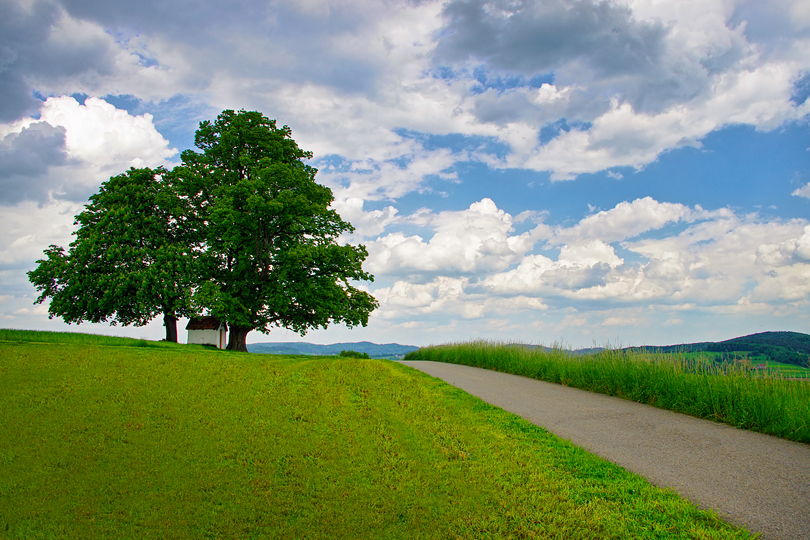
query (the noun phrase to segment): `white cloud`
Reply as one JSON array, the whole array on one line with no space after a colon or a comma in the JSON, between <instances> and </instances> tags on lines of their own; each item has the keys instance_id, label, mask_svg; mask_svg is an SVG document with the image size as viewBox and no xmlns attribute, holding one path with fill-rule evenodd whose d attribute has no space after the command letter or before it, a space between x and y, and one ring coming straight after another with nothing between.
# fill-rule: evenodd
<instances>
[{"instance_id":1,"label":"white cloud","mask_svg":"<svg viewBox=\"0 0 810 540\"><path fill-rule=\"evenodd\" d=\"M792 192L791 195L799 197L806 198L810 199L810 181L808 183Z\"/></svg>"},{"instance_id":2,"label":"white cloud","mask_svg":"<svg viewBox=\"0 0 810 540\"><path fill-rule=\"evenodd\" d=\"M628 234L618 234L605 224L607 242L591 238L588 217L573 227L557 231L553 241L566 238L556 258L537 254L526 255L514 268L492 273L480 280L480 285L492 294L502 296L526 295L565 304L596 301L624 304L642 302L647 305L675 303L694 306L743 305L746 298L752 303L771 302L808 302L810 295L806 279L810 257L810 227L806 220L776 221L760 221L754 216L739 217L726 210L712 212L675 206L675 216L700 216L700 220L689 224L683 230L660 237L621 242L621 247L636 256L629 262L616 254L614 244L637 234L638 227L631 223ZM623 215L628 203L622 203L615 208L596 215L601 220ZM652 200L643 203L652 207L658 203Z\"/></svg>"},{"instance_id":3,"label":"white cloud","mask_svg":"<svg viewBox=\"0 0 810 540\"><path fill-rule=\"evenodd\" d=\"M541 298L568 295L576 296L579 291L597 288L604 285L607 277L616 268L622 265L624 261L616 255L613 247L598 240L589 240L576 244L567 244L562 247L557 260L541 255L531 255L524 258L516 268L505 272L492 274L482 281L482 286L492 294L505 296L520 295L530 295Z\"/></svg>"},{"instance_id":4,"label":"white cloud","mask_svg":"<svg viewBox=\"0 0 810 540\"><path fill-rule=\"evenodd\" d=\"M345 197L386 198L421 189L419 163L440 173L468 155L419 150L399 129L428 133L492 137L511 147L505 160L477 153L471 156L497 167L518 167L551 172L557 180L619 166L644 167L670 149L696 144L712 131L737 122L769 130L807 114L810 106L790 102L794 81L810 68L810 42L803 33L806 10L799 1L784 1L768 32L756 30L758 10L750 3L684 1L673 5L645 0L610 3L582 2L572 5L556 0L542 3L476 2L359 2L338 6L329 1L270 5L248 0L235 9L205 5L181 18L165 16L179 8L173 2L116 7L99 2L50 4L47 15L53 24L36 34L47 51L36 53L42 69L14 64L18 78L43 93L129 94L154 102L182 94L214 111L224 108L257 108L291 126L301 145L320 156L335 154L367 165L368 175L345 177L353 191ZM554 75L554 83L477 90L476 67L495 77ZM544 145L538 144L538 130L565 118L572 126ZM47 63L48 52L62 51L62 69ZM437 68L450 66L451 76L435 78ZM25 20L30 22L47 14L29 13ZM413 161L407 168L390 160Z\"/></svg>"},{"instance_id":5,"label":"white cloud","mask_svg":"<svg viewBox=\"0 0 810 540\"><path fill-rule=\"evenodd\" d=\"M335 200L332 206L344 220L352 224L356 228L352 238L364 239L379 236L389 226L399 221L398 215L398 210L392 206L387 206L383 209L367 211L364 208L365 201L361 198L357 197L350 197Z\"/></svg>"},{"instance_id":6,"label":"white cloud","mask_svg":"<svg viewBox=\"0 0 810 540\"><path fill-rule=\"evenodd\" d=\"M482 316L484 311L482 301L467 297L464 290L469 279L440 276L425 284L412 283L404 281L396 281L392 286L375 290L374 294L381 304L381 308L375 316L385 319L412 318L417 318L421 315L436 313L451 314L467 318L476 318Z\"/></svg>"},{"instance_id":7,"label":"white cloud","mask_svg":"<svg viewBox=\"0 0 810 540\"><path fill-rule=\"evenodd\" d=\"M573 129L558 136L546 144L534 147L530 150L518 149L504 161L507 166L553 171L552 179L569 180L582 173L592 173L620 166L629 166L639 169L654 161L665 151L684 146L697 145L701 139L713 131L732 124L748 124L763 130L773 129L787 122L799 119L810 113L810 102L797 106L791 102L794 81L802 66L795 63L771 63L749 69L721 73L713 78L710 95L674 105L658 113L639 113L630 103L614 100L609 110L593 120L592 126L587 129Z\"/></svg>"},{"instance_id":8,"label":"white cloud","mask_svg":"<svg viewBox=\"0 0 810 540\"><path fill-rule=\"evenodd\" d=\"M378 289L373 293L382 305L375 316L385 320L418 320L423 316L435 314L445 316L450 315L464 319L474 319L486 316L488 325L492 325L493 317L512 315L516 312L541 312L549 308L538 298L522 295L506 298L491 297L470 286L470 279L465 277L460 278L444 276L439 276L426 283L415 283L398 280L391 286Z\"/></svg>"},{"instance_id":9,"label":"white cloud","mask_svg":"<svg viewBox=\"0 0 810 540\"><path fill-rule=\"evenodd\" d=\"M500 63L545 62L555 73L554 100L529 101L526 87L501 91L491 89L465 100L464 109L475 115L477 134L486 132L510 145L510 154L503 159L490 158L487 162L494 167L515 167L551 172L554 180L564 180L621 166L642 168L670 149L698 145L707 134L729 125L746 124L765 131L804 117L810 110L810 105L791 102L795 81L810 68L810 43L788 18L778 20L782 26L758 34L746 33L746 22L733 21L734 9L730 3L681 2L671 5L642 0L627 2L632 11L619 7L608 11L621 29L622 39L640 38L634 50L645 53L648 63L617 54L602 72L591 61L612 50L610 38L592 46L576 35L563 36L548 50L565 49L548 62L536 48L538 30L548 24L585 24L584 11L597 8L588 4L565 10L555 1L534 9L528 4L500 4L503 11L484 9L481 3L450 3L452 16L451 57L476 56L487 59L488 67ZM538 128L562 118L586 123L564 131L545 144L538 144ZM487 39L462 39L468 30L481 30L475 24L493 27ZM769 46L793 32L791 47ZM502 14L514 11L523 14L497 22ZM785 10L797 9L794 2ZM541 12L549 19L535 17Z\"/></svg>"},{"instance_id":10,"label":"white cloud","mask_svg":"<svg viewBox=\"0 0 810 540\"><path fill-rule=\"evenodd\" d=\"M125 170L130 167L139 167L160 164L177 153L176 149L169 148L169 142L154 128L152 115L147 113L139 116L132 116L127 111L117 108L101 99L89 98L81 105L73 97L57 97L46 100L40 112L40 120L65 129L66 137L66 150L71 158L94 164L100 164L105 170L114 169Z\"/></svg>"},{"instance_id":11,"label":"white cloud","mask_svg":"<svg viewBox=\"0 0 810 540\"><path fill-rule=\"evenodd\" d=\"M319 171L318 180L332 187L337 199L357 199L370 200L395 199L410 192L424 190L426 178L435 177L443 181L457 181L457 174L449 169L462 157L446 149L426 151L421 144L412 140L405 140L395 147L396 153L383 159L366 159L349 161L348 166L336 171L328 167Z\"/></svg>"},{"instance_id":12,"label":"white cloud","mask_svg":"<svg viewBox=\"0 0 810 540\"><path fill-rule=\"evenodd\" d=\"M57 201L40 207L32 202L26 202L13 206L0 206L0 229L4 234L0 235L0 267L10 265L21 267L33 267L34 261L42 257L44 249L51 244L66 246L70 242L74 216L82 209L80 204L63 201Z\"/></svg>"},{"instance_id":13,"label":"white cloud","mask_svg":"<svg viewBox=\"0 0 810 540\"><path fill-rule=\"evenodd\" d=\"M611 246L600 240L589 240L580 243L564 245L560 251L558 260L563 267L591 267L604 264L612 268L617 267L623 264L623 260L616 255L614 250Z\"/></svg>"},{"instance_id":14,"label":"white cloud","mask_svg":"<svg viewBox=\"0 0 810 540\"><path fill-rule=\"evenodd\" d=\"M607 316L601 323L602 326L611 326L628 327L637 326L643 321L637 317L617 316Z\"/></svg>"},{"instance_id":15,"label":"white cloud","mask_svg":"<svg viewBox=\"0 0 810 540\"><path fill-rule=\"evenodd\" d=\"M432 227L433 233L427 242L417 235L407 235L398 232L383 236L368 244L369 254L368 267L372 273L398 275L419 272L469 273L505 269L534 244L532 232L516 235L510 235L513 229L513 217L497 207L491 199L485 198L462 211L452 211L437 213L418 213L410 218L411 223Z\"/></svg>"},{"instance_id":16,"label":"white cloud","mask_svg":"<svg viewBox=\"0 0 810 540\"><path fill-rule=\"evenodd\" d=\"M704 211L699 207L692 209L684 205L675 203L661 203L648 196L629 202L621 202L611 209L606 211L602 211L582 219L577 225L558 234L558 238L563 240L567 238L596 238L609 242L619 241L634 237L646 232L658 229L670 223L685 222L691 222L701 217L712 215Z\"/></svg>"},{"instance_id":17,"label":"white cloud","mask_svg":"<svg viewBox=\"0 0 810 540\"><path fill-rule=\"evenodd\" d=\"M737 306L736 310L754 309L763 302L808 302L810 292L801 281L810 263L810 225L806 220L762 221L755 215L739 216L727 209L712 210L656 201L649 197L626 202L584 218L570 227L550 227L541 223L525 234L512 234L515 219L486 198L465 211L434 213L424 211L398 218L398 224L411 224L428 229L425 236L390 233L370 242L368 268L382 280L408 274L410 283L398 279L394 286L379 289L388 316L403 318L408 308L420 313L447 313L465 317L494 316L499 313L544 310L548 305L565 306L589 305L595 302L607 305L683 306L686 311L721 306ZM680 225L654 237L640 236L672 222ZM544 254L531 252L538 247L546 248Z\"/></svg>"},{"instance_id":18,"label":"white cloud","mask_svg":"<svg viewBox=\"0 0 810 540\"><path fill-rule=\"evenodd\" d=\"M103 181L132 167L166 165L168 159L178 153L154 127L152 115L134 116L100 99L89 97L83 105L70 96L48 98L41 106L38 119L28 118L10 124L0 125L2 142L21 137L37 126L47 126L59 132L60 136L49 140L55 151L63 153L64 157L23 176L8 176L8 170L1 172L4 183L20 183L6 187L26 193L26 186L33 183L41 187L26 198L43 203L51 197L80 201L86 199Z\"/></svg>"}]
</instances>

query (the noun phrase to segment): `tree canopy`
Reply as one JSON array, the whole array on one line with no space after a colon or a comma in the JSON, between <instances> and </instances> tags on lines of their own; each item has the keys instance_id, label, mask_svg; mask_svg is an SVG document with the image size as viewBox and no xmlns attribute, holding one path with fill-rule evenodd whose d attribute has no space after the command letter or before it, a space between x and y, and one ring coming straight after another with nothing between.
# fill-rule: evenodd
<instances>
[{"instance_id":1,"label":"tree canopy","mask_svg":"<svg viewBox=\"0 0 810 540\"><path fill-rule=\"evenodd\" d=\"M215 122L202 122L194 141L201 152L187 151L182 154L182 165L174 170L178 186L193 206L193 212L205 238L204 264L208 279L202 281L197 292L198 302L214 316L226 320L230 328L229 349L244 350L247 333L252 330L268 331L273 327L283 327L301 333L339 321L350 326L367 323L369 313L378 305L369 293L351 285L353 281L374 279L361 266L367 255L365 247L339 243L340 236L354 228L329 207L334 199L330 189L315 182L316 169L304 162L312 154L299 148L287 126L281 127L258 112L224 111Z\"/></svg>"},{"instance_id":2,"label":"tree canopy","mask_svg":"<svg viewBox=\"0 0 810 540\"><path fill-rule=\"evenodd\" d=\"M27 274L40 295L35 302L40 303L50 297L49 312L51 317L58 316L70 323L86 321L141 326L163 313L167 340L177 341L176 321L178 317L192 315L191 294L197 275L184 224L183 202L174 192L164 169L133 168L104 182L74 221L78 228L68 250L52 244L45 252L45 259L39 260L37 268Z\"/></svg>"},{"instance_id":3,"label":"tree canopy","mask_svg":"<svg viewBox=\"0 0 810 540\"><path fill-rule=\"evenodd\" d=\"M299 148L287 126L280 127L259 112L225 110L213 121L202 122L195 135L196 150L182 152L182 162L169 173L163 169L132 169L107 181L75 220L79 227L68 250L51 245L28 277L40 292L38 303L50 297L49 313L71 322L87 321L142 325L163 312L169 340L176 341L176 318L206 313L227 322L230 328L229 350L246 350L246 335L252 330L266 331L279 326L301 333L339 321L351 327L367 324L369 314L379 305L374 298L355 283L374 279L361 267L368 253L363 245L354 246L340 240L354 228L331 208L332 191L314 181L317 170L305 162L313 155Z\"/></svg>"}]
</instances>

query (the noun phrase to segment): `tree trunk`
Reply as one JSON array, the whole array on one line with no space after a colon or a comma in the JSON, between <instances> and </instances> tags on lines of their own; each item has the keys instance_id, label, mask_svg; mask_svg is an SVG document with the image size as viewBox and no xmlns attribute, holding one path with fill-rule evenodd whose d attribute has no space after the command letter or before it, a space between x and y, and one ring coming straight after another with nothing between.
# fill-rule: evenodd
<instances>
[{"instance_id":1,"label":"tree trunk","mask_svg":"<svg viewBox=\"0 0 810 540\"><path fill-rule=\"evenodd\" d=\"M240 327L231 325L229 329L229 338L227 348L227 350L236 351L247 352L246 339L247 334L251 331L251 327Z\"/></svg>"},{"instance_id":2,"label":"tree trunk","mask_svg":"<svg viewBox=\"0 0 810 540\"><path fill-rule=\"evenodd\" d=\"M164 313L164 325L166 329L166 334L165 341L172 342L176 343L178 339L177 328L177 317L171 314Z\"/></svg>"}]
</instances>

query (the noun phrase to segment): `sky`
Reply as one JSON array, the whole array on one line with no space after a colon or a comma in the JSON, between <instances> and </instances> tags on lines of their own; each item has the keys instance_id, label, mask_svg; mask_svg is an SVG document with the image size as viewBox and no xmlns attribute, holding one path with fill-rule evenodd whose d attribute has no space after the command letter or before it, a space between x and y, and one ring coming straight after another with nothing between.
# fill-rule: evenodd
<instances>
[{"instance_id":1,"label":"sky","mask_svg":"<svg viewBox=\"0 0 810 540\"><path fill-rule=\"evenodd\" d=\"M365 244L374 282L363 285L381 302L365 328L336 325L301 336L282 329L248 335L248 342L305 340L311 342L370 341L422 345L482 339L573 347L651 345L720 340L767 330L810 331L810 4L805 0L422 0L237 0L233 2L190 2L186 0L0 0L0 301L0 327L80 331L158 339L164 335L160 319L140 328L94 324L68 325L49 316L26 277L49 244L68 245L75 216L103 181L134 166L174 166L183 150L192 148L196 128L225 109L257 110L289 127L300 147L313 152L318 181L334 190L334 208L357 229L346 241Z\"/></svg>"}]
</instances>

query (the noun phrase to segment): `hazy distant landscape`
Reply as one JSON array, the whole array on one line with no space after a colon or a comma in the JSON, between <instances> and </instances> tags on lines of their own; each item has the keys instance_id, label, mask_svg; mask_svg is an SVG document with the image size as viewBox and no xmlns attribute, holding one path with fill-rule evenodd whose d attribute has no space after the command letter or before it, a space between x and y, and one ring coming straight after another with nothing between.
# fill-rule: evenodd
<instances>
[{"instance_id":1,"label":"hazy distant landscape","mask_svg":"<svg viewBox=\"0 0 810 540\"><path fill-rule=\"evenodd\" d=\"M401 345L396 343L378 344L365 341L361 342L349 342L324 345L301 342L265 342L248 344L248 351L252 353L271 354L332 356L338 355L342 351L354 351L368 354L371 358L386 359L400 359L406 354L418 349L418 347L409 345Z\"/></svg>"},{"instance_id":2,"label":"hazy distant landscape","mask_svg":"<svg viewBox=\"0 0 810 540\"><path fill-rule=\"evenodd\" d=\"M796 332L780 332L764 332L717 342L705 342L670 345L652 345L622 348L621 350L643 353L705 353L706 357L718 361L747 361L759 364L767 362L807 367L810 360L810 335ZM345 350L350 350L368 354L371 358L399 359L420 347L395 343L381 344L363 341L361 342L347 342L324 345L304 342L261 342L247 345L249 352L267 354L310 355L329 356L336 355ZM564 351L576 355L596 354L606 349L600 347L568 350ZM519 346L534 350L553 351L561 349L548 346L518 343ZM798 370L799 376L803 376L803 372Z\"/></svg>"}]
</instances>

